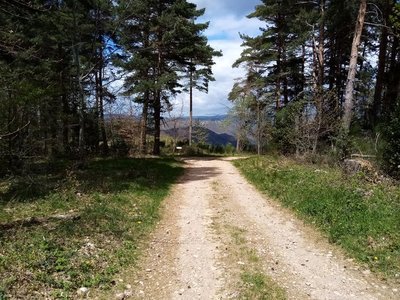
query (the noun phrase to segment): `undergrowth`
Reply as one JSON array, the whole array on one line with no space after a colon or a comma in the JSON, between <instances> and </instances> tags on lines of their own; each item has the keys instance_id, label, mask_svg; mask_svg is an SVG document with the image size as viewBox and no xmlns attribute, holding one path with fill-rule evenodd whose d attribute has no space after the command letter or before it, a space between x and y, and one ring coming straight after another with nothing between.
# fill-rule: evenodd
<instances>
[{"instance_id":1,"label":"undergrowth","mask_svg":"<svg viewBox=\"0 0 400 300\"><path fill-rule=\"evenodd\" d=\"M288 159L265 157L255 157L233 162L242 172L257 188L271 197L279 200L286 206L291 208L300 216L310 223L314 224L326 234L331 242L342 246L348 253L359 261L366 264L372 270L377 271L385 278L390 278L400 281L400 187L388 181L376 183L369 182L362 174L351 177L345 176L340 169L312 165L300 164Z\"/></svg>"},{"instance_id":2,"label":"undergrowth","mask_svg":"<svg viewBox=\"0 0 400 300\"><path fill-rule=\"evenodd\" d=\"M50 167L44 164L30 171L29 175L0 179L0 226L4 227L0 231L0 297L21 298L75 298L77 289L81 287L94 288L108 288L115 283L115 275L124 268L135 264L138 254L137 246L157 220L160 203L167 194L170 186L182 172L183 168L175 160L167 159L111 159L91 161L84 166L75 167L66 162ZM41 223L29 222L32 217L41 218ZM67 216L63 219L51 219L55 214ZM27 218L27 222L18 222ZM67 218L72 214L77 217Z\"/></svg>"}]
</instances>

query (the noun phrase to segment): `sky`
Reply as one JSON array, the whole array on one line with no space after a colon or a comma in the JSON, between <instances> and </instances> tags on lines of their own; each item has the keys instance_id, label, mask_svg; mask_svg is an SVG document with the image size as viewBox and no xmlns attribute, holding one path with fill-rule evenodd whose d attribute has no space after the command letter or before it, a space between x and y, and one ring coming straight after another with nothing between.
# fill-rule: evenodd
<instances>
[{"instance_id":1,"label":"sky","mask_svg":"<svg viewBox=\"0 0 400 300\"><path fill-rule=\"evenodd\" d=\"M254 36L259 33L259 28L263 26L261 22L257 20L246 18L248 14L254 11L255 6L262 2L259 0L191 0L190 2L197 4L198 8L206 8L204 16L198 19L198 22L210 21L210 27L203 33L209 38L209 44L216 50L222 50L224 56L215 58L215 64L213 67L213 71L216 81L210 83L208 94L194 90L193 101L193 115L198 116L225 115L229 109L230 103L227 99L229 93L232 88L235 79L242 77L244 74L244 70L237 68L232 68L232 64L239 58L242 51L241 45L242 41L239 36L239 32L247 35ZM188 104L189 100L188 94L183 93L174 100L175 113L182 111L185 116L189 114Z\"/></svg>"}]
</instances>

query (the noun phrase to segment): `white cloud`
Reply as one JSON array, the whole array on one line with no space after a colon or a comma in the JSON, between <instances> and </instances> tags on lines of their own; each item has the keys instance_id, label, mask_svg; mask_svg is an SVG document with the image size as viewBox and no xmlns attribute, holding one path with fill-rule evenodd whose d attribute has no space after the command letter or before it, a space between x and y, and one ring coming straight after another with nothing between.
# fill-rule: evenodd
<instances>
[{"instance_id":1,"label":"white cloud","mask_svg":"<svg viewBox=\"0 0 400 300\"><path fill-rule=\"evenodd\" d=\"M261 2L256 0L247 1L213 0L194 0L193 2L197 4L199 8L206 7L206 12L201 21L210 21L210 26L205 33L209 38L209 42L212 47L217 50L222 50L224 56L215 58L216 63L213 67L213 71L216 81L210 83L208 95L195 90L193 104L194 115L211 115L226 114L231 103L227 99L235 79L239 78L244 75L243 69L232 68L232 64L239 58L242 51L241 45L242 41L239 36L239 32L245 34L252 36L256 35L263 24L257 20L247 18L246 16L254 10L254 6ZM188 115L189 111L188 107L189 97L187 94L180 94L175 101L178 110L184 102L184 115Z\"/></svg>"}]
</instances>

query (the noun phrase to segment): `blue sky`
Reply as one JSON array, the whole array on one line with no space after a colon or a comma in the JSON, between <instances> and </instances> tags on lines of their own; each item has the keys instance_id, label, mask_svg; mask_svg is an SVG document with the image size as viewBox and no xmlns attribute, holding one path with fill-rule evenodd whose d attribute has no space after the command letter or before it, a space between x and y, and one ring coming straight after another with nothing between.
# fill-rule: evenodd
<instances>
[{"instance_id":1,"label":"blue sky","mask_svg":"<svg viewBox=\"0 0 400 300\"><path fill-rule=\"evenodd\" d=\"M239 56L242 50L240 46L242 42L239 36L239 32L253 36L258 34L259 28L264 25L257 20L249 19L245 17L254 10L255 6L262 2L259 0L191 0L190 2L197 4L198 8L206 8L205 15L197 21L210 21L210 26L204 33L209 39L210 45L217 50L222 50L224 56L214 59L216 63L213 68L213 72L216 79L215 82L210 83L208 94L197 91L194 92L194 101L193 105L194 115L213 115L226 114L230 104L227 97L233 85L235 78L240 78L245 72L240 69L233 69L232 65ZM174 103L175 109L175 114L180 114L182 110L184 115L188 115L188 94L181 94L176 98Z\"/></svg>"}]
</instances>

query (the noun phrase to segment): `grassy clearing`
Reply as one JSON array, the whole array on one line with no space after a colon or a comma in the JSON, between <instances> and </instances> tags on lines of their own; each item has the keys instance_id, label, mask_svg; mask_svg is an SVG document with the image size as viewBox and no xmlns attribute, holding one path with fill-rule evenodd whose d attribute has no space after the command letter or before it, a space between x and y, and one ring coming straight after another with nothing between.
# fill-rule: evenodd
<instances>
[{"instance_id":1,"label":"grassy clearing","mask_svg":"<svg viewBox=\"0 0 400 300\"><path fill-rule=\"evenodd\" d=\"M261 266L259 257L256 250L248 246L247 241L245 237L246 231L240 228L234 226L226 225L226 229L230 234L232 242L235 246L230 250L236 259L240 259L242 264L240 277L241 281L239 285L239 292L238 299L247 299L251 300L255 299L260 300L283 300L287 299L286 291L282 288L268 276L264 274Z\"/></svg>"},{"instance_id":2,"label":"grassy clearing","mask_svg":"<svg viewBox=\"0 0 400 300\"><path fill-rule=\"evenodd\" d=\"M362 174L350 178L343 175L339 169L310 165L299 164L287 159L276 159L268 157L256 157L233 162L256 187L271 197L279 200L286 206L291 208L300 216L309 222L314 224L326 233L331 242L341 245L348 253L359 261L368 265L371 270L378 271L386 278L391 278L400 281L400 187L388 182L376 183L368 182Z\"/></svg>"},{"instance_id":3,"label":"grassy clearing","mask_svg":"<svg viewBox=\"0 0 400 300\"><path fill-rule=\"evenodd\" d=\"M175 160L165 159L142 160L138 159L112 159L91 161L82 169L72 167L66 161L54 165L38 164L31 169L30 175L0 180L0 224L17 224L0 231L0 299L5 295L12 298L74 298L76 290L81 287L96 288L107 288L114 284L115 274L136 262L138 253L137 246L158 218L158 211L161 201L167 194L170 186L182 172L183 168ZM59 219L45 218L58 214L72 214L78 214L78 219ZM20 223L15 221L35 217L46 221L39 223L30 222Z\"/></svg>"}]
</instances>

